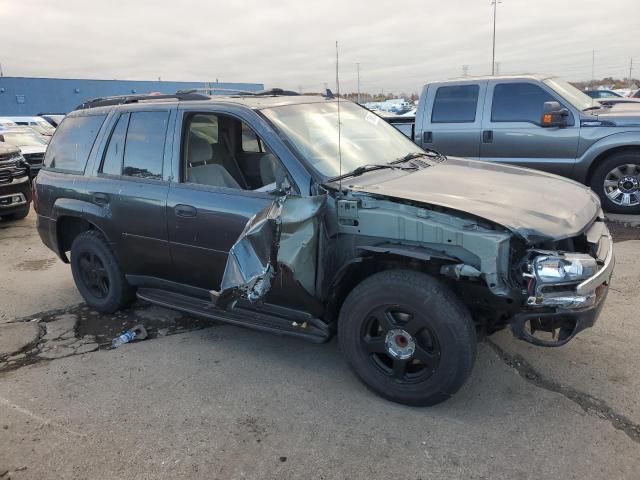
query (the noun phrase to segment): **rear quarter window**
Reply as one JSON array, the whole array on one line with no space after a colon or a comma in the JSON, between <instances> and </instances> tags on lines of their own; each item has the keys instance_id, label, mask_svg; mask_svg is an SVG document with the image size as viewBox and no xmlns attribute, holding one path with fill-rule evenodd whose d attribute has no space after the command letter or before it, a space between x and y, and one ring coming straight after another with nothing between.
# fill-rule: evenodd
<instances>
[{"instance_id":1,"label":"rear quarter window","mask_svg":"<svg viewBox=\"0 0 640 480\"><path fill-rule=\"evenodd\" d=\"M437 89L434 101L431 119L432 123L474 123L475 121L479 90L479 85L460 85L458 86L450 86L440 87Z\"/></svg>"},{"instance_id":2,"label":"rear quarter window","mask_svg":"<svg viewBox=\"0 0 640 480\"><path fill-rule=\"evenodd\" d=\"M99 131L107 115L91 115L89 116L67 117L59 126L47 149L44 162L46 168L72 172L83 173L86 167L88 158Z\"/></svg>"}]
</instances>

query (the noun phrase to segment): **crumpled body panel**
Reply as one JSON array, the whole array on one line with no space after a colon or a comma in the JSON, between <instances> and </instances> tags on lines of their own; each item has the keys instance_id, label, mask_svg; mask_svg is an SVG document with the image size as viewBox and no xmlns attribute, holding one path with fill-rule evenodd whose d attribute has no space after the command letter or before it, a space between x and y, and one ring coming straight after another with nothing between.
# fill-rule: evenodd
<instances>
[{"instance_id":1,"label":"crumpled body panel","mask_svg":"<svg viewBox=\"0 0 640 480\"><path fill-rule=\"evenodd\" d=\"M315 289L318 234L318 219L327 196L307 197L293 197L283 196L277 198L267 207L250 219L238 239L230 250L219 292L211 291L214 303L221 308L232 308L238 299L244 298L254 303L263 298L271 287L273 279L277 273L278 264L282 264L292 271L296 279L312 295Z\"/></svg>"}]
</instances>

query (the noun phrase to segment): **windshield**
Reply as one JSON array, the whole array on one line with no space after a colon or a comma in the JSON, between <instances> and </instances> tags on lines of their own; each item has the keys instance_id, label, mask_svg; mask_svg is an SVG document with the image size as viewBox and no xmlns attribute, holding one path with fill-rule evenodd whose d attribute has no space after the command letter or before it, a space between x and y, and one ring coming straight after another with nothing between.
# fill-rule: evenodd
<instances>
[{"instance_id":1,"label":"windshield","mask_svg":"<svg viewBox=\"0 0 640 480\"><path fill-rule=\"evenodd\" d=\"M269 108L262 111L278 130L280 130L317 172L328 178L349 172L361 166L375 164L386 164L414 152L423 152L420 148L392 126L376 115L362 107L348 101L340 102L340 118L341 122L340 137L342 168L340 168L338 145L338 102L300 104Z\"/></svg>"},{"instance_id":2,"label":"windshield","mask_svg":"<svg viewBox=\"0 0 640 480\"><path fill-rule=\"evenodd\" d=\"M582 111L588 108L602 106L596 99L590 97L569 83L559 78L549 78L544 80L543 82L555 91L576 108Z\"/></svg>"},{"instance_id":3,"label":"windshield","mask_svg":"<svg viewBox=\"0 0 640 480\"><path fill-rule=\"evenodd\" d=\"M12 144L18 146L40 146L47 145L47 141L40 136L36 134L24 132L10 132L8 131L1 134L5 137L4 138L6 143Z\"/></svg>"}]
</instances>

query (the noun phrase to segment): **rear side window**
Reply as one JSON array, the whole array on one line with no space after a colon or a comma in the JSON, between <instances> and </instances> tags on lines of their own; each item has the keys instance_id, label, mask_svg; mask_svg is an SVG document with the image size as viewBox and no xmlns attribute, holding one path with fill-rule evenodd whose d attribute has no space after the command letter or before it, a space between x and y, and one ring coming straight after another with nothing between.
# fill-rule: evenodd
<instances>
[{"instance_id":1,"label":"rear side window","mask_svg":"<svg viewBox=\"0 0 640 480\"><path fill-rule=\"evenodd\" d=\"M107 115L89 115L91 116L68 117L60 124L50 144L47 149L45 159L45 166L49 168L81 173L84 172L90 152L95 141L98 133Z\"/></svg>"},{"instance_id":2,"label":"rear side window","mask_svg":"<svg viewBox=\"0 0 640 480\"><path fill-rule=\"evenodd\" d=\"M113 175L121 175L126 132L129 118L129 114L125 113L120 116L111 134L107 148L104 155L101 173Z\"/></svg>"},{"instance_id":3,"label":"rear side window","mask_svg":"<svg viewBox=\"0 0 640 480\"><path fill-rule=\"evenodd\" d=\"M491 115L492 122L529 122L539 125L543 112L545 101L556 101L551 95L537 85L526 83L510 83L508 84L499 84L494 87Z\"/></svg>"},{"instance_id":4,"label":"rear side window","mask_svg":"<svg viewBox=\"0 0 640 480\"><path fill-rule=\"evenodd\" d=\"M165 141L169 112L163 111L155 111L151 112L131 112L125 143L123 167L123 175L141 178L161 180Z\"/></svg>"},{"instance_id":5,"label":"rear side window","mask_svg":"<svg viewBox=\"0 0 640 480\"><path fill-rule=\"evenodd\" d=\"M461 85L459 86L453 86L439 87L435 96L431 121L434 123L471 123L475 122L476 113L479 91L479 85Z\"/></svg>"}]
</instances>

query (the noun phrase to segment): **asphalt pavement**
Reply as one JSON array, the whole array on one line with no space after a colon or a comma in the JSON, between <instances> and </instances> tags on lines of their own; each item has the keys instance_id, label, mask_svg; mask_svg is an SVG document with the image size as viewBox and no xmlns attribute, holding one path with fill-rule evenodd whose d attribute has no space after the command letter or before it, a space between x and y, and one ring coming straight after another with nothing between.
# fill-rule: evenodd
<instances>
[{"instance_id":1,"label":"asphalt pavement","mask_svg":"<svg viewBox=\"0 0 640 480\"><path fill-rule=\"evenodd\" d=\"M613 223L617 263L607 304L598 323L562 348L544 349L515 340L507 330L490 337L479 345L478 358L470 380L453 399L432 408L412 408L390 403L367 391L348 369L335 340L324 346L204 321L143 303L113 315L101 315L84 306L73 284L69 269L40 244L32 215L22 221L0 224L0 479L122 478L301 479L637 479L640 465L640 335L638 331L640 230L628 222ZM113 335L138 323L147 326L151 338L112 350L106 348Z\"/></svg>"}]
</instances>

